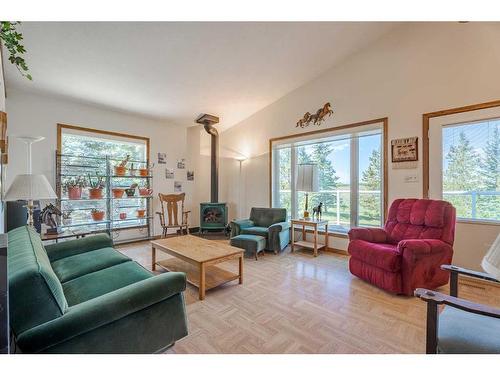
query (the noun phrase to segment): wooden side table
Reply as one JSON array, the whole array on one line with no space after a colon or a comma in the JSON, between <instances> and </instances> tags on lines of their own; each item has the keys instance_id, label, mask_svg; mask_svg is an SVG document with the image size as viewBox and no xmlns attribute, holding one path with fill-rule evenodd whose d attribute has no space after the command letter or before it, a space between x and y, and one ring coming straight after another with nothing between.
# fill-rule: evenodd
<instances>
[{"instance_id":1,"label":"wooden side table","mask_svg":"<svg viewBox=\"0 0 500 375\"><path fill-rule=\"evenodd\" d=\"M307 248L312 249L315 257L318 255L318 250L322 248L328 248L328 220L301 219L291 219L291 252L294 252L295 245ZM318 243L318 228L324 225L325 235L325 243L323 244ZM295 241L295 225L302 226L302 241ZM306 241L306 227L313 227L313 242Z\"/></svg>"}]
</instances>

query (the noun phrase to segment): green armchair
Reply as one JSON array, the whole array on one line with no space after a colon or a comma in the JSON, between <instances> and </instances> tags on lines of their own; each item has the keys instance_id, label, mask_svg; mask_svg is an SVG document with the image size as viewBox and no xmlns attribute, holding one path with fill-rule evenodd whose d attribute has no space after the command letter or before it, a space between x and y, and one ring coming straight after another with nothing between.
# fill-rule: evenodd
<instances>
[{"instance_id":1,"label":"green armchair","mask_svg":"<svg viewBox=\"0 0 500 375\"><path fill-rule=\"evenodd\" d=\"M232 221L231 226L231 238L243 234L247 234L261 236L266 238L266 249L274 252L275 254L283 250L290 243L290 224L287 220L287 216L286 209L276 208L251 208L250 219L236 220Z\"/></svg>"},{"instance_id":2,"label":"green armchair","mask_svg":"<svg viewBox=\"0 0 500 375\"><path fill-rule=\"evenodd\" d=\"M172 345L179 339L187 335L187 325L183 292L186 285L185 273L167 273L155 276L137 263L112 248L112 242L109 236L103 234L44 247L38 234L28 227L21 227L8 232L8 271L10 306L10 320L17 347L22 353L149 353L160 352Z\"/></svg>"}]
</instances>

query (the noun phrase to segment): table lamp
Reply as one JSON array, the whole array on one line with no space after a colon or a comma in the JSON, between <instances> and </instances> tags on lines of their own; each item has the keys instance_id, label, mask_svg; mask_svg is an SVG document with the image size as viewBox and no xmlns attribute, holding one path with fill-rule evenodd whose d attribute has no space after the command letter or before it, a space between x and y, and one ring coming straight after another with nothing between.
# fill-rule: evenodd
<instances>
[{"instance_id":1,"label":"table lamp","mask_svg":"<svg viewBox=\"0 0 500 375\"><path fill-rule=\"evenodd\" d=\"M305 218L309 218L308 205L308 192L315 192L319 191L319 184L318 165L309 163L298 164L298 169L296 185L296 190L299 191L305 192L306 194L305 208L303 216Z\"/></svg>"},{"instance_id":2,"label":"table lamp","mask_svg":"<svg viewBox=\"0 0 500 375\"><path fill-rule=\"evenodd\" d=\"M498 280L500 280L500 233L496 239L487 253L484 257L481 264L483 269L489 274Z\"/></svg>"},{"instance_id":3,"label":"table lamp","mask_svg":"<svg viewBox=\"0 0 500 375\"><path fill-rule=\"evenodd\" d=\"M35 200L54 199L58 198L53 189L45 176L41 174L31 174L31 147L33 143L43 140L45 137L39 137L23 136L21 137L16 137L27 144L27 173L17 175L4 196L5 201L27 200L28 218L27 224L33 227L33 212L35 207L33 201Z\"/></svg>"}]
</instances>

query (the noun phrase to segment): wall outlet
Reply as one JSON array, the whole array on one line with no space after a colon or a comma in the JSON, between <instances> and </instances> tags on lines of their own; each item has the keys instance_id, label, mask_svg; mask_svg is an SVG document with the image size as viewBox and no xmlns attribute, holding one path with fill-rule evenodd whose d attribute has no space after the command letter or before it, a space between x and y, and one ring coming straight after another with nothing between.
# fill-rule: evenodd
<instances>
[{"instance_id":1,"label":"wall outlet","mask_svg":"<svg viewBox=\"0 0 500 375\"><path fill-rule=\"evenodd\" d=\"M404 177L404 183L414 183L418 182L418 178L417 175L407 175L405 176Z\"/></svg>"}]
</instances>

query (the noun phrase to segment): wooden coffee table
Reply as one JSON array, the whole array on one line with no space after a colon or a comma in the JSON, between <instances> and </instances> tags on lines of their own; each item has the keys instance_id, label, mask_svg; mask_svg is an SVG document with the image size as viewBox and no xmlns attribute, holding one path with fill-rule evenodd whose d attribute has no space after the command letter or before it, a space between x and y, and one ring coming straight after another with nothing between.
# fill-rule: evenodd
<instances>
[{"instance_id":1,"label":"wooden coffee table","mask_svg":"<svg viewBox=\"0 0 500 375\"><path fill-rule=\"evenodd\" d=\"M243 283L243 260L244 250L227 244L204 239L196 236L189 235L186 235L151 241L152 249L152 269L155 270L157 265L169 271L186 273L187 282L199 288L199 300L205 299L205 291L233 280L239 279L239 284ZM237 274L228 271L214 265L228 261L233 259L239 259L239 269ZM156 249L173 256L173 258L157 262L156 259Z\"/></svg>"}]
</instances>

